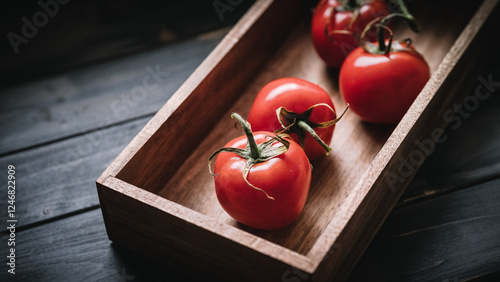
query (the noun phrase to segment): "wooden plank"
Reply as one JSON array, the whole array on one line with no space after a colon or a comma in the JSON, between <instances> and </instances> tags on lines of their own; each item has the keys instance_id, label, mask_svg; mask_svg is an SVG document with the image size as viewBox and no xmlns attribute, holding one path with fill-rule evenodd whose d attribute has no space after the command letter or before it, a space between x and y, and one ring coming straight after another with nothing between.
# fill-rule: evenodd
<instances>
[{"instance_id":1,"label":"wooden plank","mask_svg":"<svg viewBox=\"0 0 500 282\"><path fill-rule=\"evenodd\" d=\"M461 281L487 274L500 271L500 214L500 178L486 183L393 210L350 276L349 281Z\"/></svg>"},{"instance_id":2,"label":"wooden plank","mask_svg":"<svg viewBox=\"0 0 500 282\"><path fill-rule=\"evenodd\" d=\"M133 253L111 243L107 237L100 209L84 213L16 233L16 276L7 273L7 255L2 255L0 259L2 266L0 273L0 281L131 281L176 281L191 277L190 272L182 273L172 268L167 268L139 255ZM5 243L6 235L2 234L0 238ZM6 248L1 246L2 253L6 253Z\"/></svg>"},{"instance_id":3,"label":"wooden plank","mask_svg":"<svg viewBox=\"0 0 500 282\"><path fill-rule=\"evenodd\" d=\"M91 0L87 1L72 1L66 4L48 1L44 10L38 1L6 1L0 13L2 20L0 32L6 37L1 46L0 59L3 67L0 72L3 84L10 84L64 71L81 66L121 57L162 47L176 40L182 39L209 31L233 25L254 1L232 1L225 6L226 1L217 2L201 0L182 1L134 0L123 2ZM39 16L32 30L23 27L28 22L33 24L35 12ZM8 34L14 34L25 39L12 39L14 43L6 38ZM44 25L43 14L50 15Z\"/></svg>"},{"instance_id":4,"label":"wooden plank","mask_svg":"<svg viewBox=\"0 0 500 282\"><path fill-rule=\"evenodd\" d=\"M170 97L213 49L226 33L227 28L186 41L181 42L152 51L96 65L13 87L1 89L0 94L2 101L0 105L0 155L76 135L98 128L155 113Z\"/></svg>"},{"instance_id":5,"label":"wooden plank","mask_svg":"<svg viewBox=\"0 0 500 282\"><path fill-rule=\"evenodd\" d=\"M131 250L154 259L167 265L172 265L185 271L191 271L193 267L192 262L196 261L197 274L216 280L229 281L237 277L239 281L274 281L280 278L282 274L293 267L310 273L314 263L306 257L275 244L270 244L257 236L234 227L228 227L223 223L203 215L183 206L158 197L146 190L139 190L131 185L113 177L108 177L105 183L98 185L100 199L104 199L102 208L109 238L115 242L125 246ZM162 223L155 226L155 232L151 232L151 223ZM113 187L117 190L107 189L102 189L104 185ZM129 228L132 221L136 228ZM191 254L204 254L205 256L194 256ZM109 222L109 218L116 219ZM156 247L150 249L151 244ZM228 268L228 261L232 263ZM214 269L218 270L215 275Z\"/></svg>"},{"instance_id":6,"label":"wooden plank","mask_svg":"<svg viewBox=\"0 0 500 282\"><path fill-rule=\"evenodd\" d=\"M418 201L441 194L499 177L500 173L500 120L498 113L500 102L500 54L495 54L489 61L489 67L475 77L473 87L462 90L464 98L459 100L455 104L450 106L442 119L447 119L450 123L445 132L446 140L442 143L437 144L435 150L424 163L401 199L399 205L404 205L414 201ZM477 95L485 95L485 99L476 99ZM457 111L457 115L452 115L453 111Z\"/></svg>"},{"instance_id":7,"label":"wooden plank","mask_svg":"<svg viewBox=\"0 0 500 282\"><path fill-rule=\"evenodd\" d=\"M48 220L84 209L92 207L97 207L99 203L95 186L95 180L106 167L147 122L151 117L146 117L137 120L88 133L58 142L0 158L0 166L4 168L11 164L15 165L17 182L16 201L16 215L19 219L18 227L26 226L42 221ZM7 201L0 201L0 210L7 210ZM6 222L7 213L1 213L0 220Z\"/></svg>"}]
</instances>

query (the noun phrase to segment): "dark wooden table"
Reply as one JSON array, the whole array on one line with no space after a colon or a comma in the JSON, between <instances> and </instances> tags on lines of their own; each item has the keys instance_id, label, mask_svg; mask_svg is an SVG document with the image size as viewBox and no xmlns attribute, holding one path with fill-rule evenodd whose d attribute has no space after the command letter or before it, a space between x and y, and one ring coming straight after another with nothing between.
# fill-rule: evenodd
<instances>
[{"instance_id":1,"label":"dark wooden table","mask_svg":"<svg viewBox=\"0 0 500 282\"><path fill-rule=\"evenodd\" d=\"M190 274L160 265L114 244L107 238L94 181L211 51L252 2L244 0L221 13L215 8L216 1L195 1L185 4L164 4L160 2L116 1L75 1L64 5L59 3L58 9L28 42L18 44L18 54L7 39L3 43L0 98L0 165L2 176L0 203L2 232L0 242L0 281L192 281ZM427 159L351 274L349 281L459 281L475 279L487 281L499 279L500 259L500 54L497 54L475 80L475 85L492 94L477 105L464 105L446 128L446 138ZM22 35L23 16L30 20L41 7L21 2L9 2L10 13L4 14L3 37L10 32ZM16 189L14 218L8 218L8 165L15 166ZM136 92L135 88L142 86L146 75L155 78L146 92ZM15 275L8 273L10 250L15 247ZM15 232L11 232L9 219L15 219ZM464 96L474 95L474 88Z\"/></svg>"}]
</instances>

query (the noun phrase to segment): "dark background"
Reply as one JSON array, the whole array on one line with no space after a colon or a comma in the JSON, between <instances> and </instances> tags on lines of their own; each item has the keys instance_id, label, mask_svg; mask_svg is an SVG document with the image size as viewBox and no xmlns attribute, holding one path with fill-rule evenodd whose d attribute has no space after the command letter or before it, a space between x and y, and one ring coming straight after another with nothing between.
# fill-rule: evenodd
<instances>
[{"instance_id":1,"label":"dark background","mask_svg":"<svg viewBox=\"0 0 500 282\"><path fill-rule=\"evenodd\" d=\"M187 1L129 0L72 0L65 4L60 4L55 0L44 0L43 3L57 3L58 11L48 18L45 25L38 27L34 37L18 46L19 52L16 54L7 36L11 32L22 36L22 29L25 24L21 18L26 17L30 23L34 23L33 18L36 13L43 10L38 1L16 0L2 1L0 16L0 32L2 36L0 54L2 85L10 84L79 67L161 47L174 41L188 38L209 31L233 25L255 1L251 0L241 0L239 4L225 11L220 19L213 1L193 0ZM54 5L48 5L51 11L55 11ZM43 23L43 17L39 17L38 22Z\"/></svg>"}]
</instances>

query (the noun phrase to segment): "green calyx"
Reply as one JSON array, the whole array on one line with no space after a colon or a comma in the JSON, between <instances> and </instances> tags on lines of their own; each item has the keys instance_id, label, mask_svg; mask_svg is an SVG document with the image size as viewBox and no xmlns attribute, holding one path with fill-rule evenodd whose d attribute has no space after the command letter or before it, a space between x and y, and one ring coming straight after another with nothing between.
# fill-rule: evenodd
<instances>
[{"instance_id":1,"label":"green calyx","mask_svg":"<svg viewBox=\"0 0 500 282\"><path fill-rule=\"evenodd\" d=\"M400 13L393 13L383 17L376 18L367 25L363 31L360 38L360 46L367 52L373 54L381 54L386 55L390 52L405 51L414 51L410 48L411 40L409 39L405 39L406 46L397 41L393 40L393 31L387 27L389 20L396 18L403 18L414 32L418 33L419 31L415 18L410 14L403 1L404 0L398 0L398 4L401 11ZM365 34L374 27L378 28L377 29L378 45L364 41ZM385 38L384 31L389 31L389 39L387 45Z\"/></svg>"},{"instance_id":2,"label":"green calyx","mask_svg":"<svg viewBox=\"0 0 500 282\"><path fill-rule=\"evenodd\" d=\"M337 7L337 10L340 11L353 11L358 10L361 6L361 1L359 0L344 0L343 2L342 0L341 6Z\"/></svg>"},{"instance_id":3,"label":"green calyx","mask_svg":"<svg viewBox=\"0 0 500 282\"><path fill-rule=\"evenodd\" d=\"M346 0L342 2L341 6L338 6L331 10L331 14L326 23L324 29L325 34L326 38L332 42L334 41L333 37L335 34L339 34L355 36L355 35L351 30L352 26L359 16L359 10L362 4L360 0ZM340 12L344 12L349 11L353 12L353 16L352 16L350 21L347 26L346 29L342 30L335 29L329 32L329 26L332 18L335 11Z\"/></svg>"},{"instance_id":4,"label":"green calyx","mask_svg":"<svg viewBox=\"0 0 500 282\"><path fill-rule=\"evenodd\" d=\"M321 106L326 107L336 115L336 114L332 107L324 103L320 103L312 106L302 113L297 113L290 111L283 107L277 108L276 113L279 121L282 127L283 128L276 133L285 133L287 134L294 133L298 135L300 147L304 148L306 133L310 134L325 150L327 155L332 150L317 134L314 129L317 128L326 128L334 125L344 116L349 106L348 105L340 117L327 121L319 123L311 122L309 119L314 109Z\"/></svg>"},{"instance_id":5,"label":"green calyx","mask_svg":"<svg viewBox=\"0 0 500 282\"><path fill-rule=\"evenodd\" d=\"M234 153L247 160L243 172L243 177L246 183L252 188L262 192L266 195L268 199L274 200L274 198L270 196L263 190L250 183L247 178L251 168L256 164L265 162L288 151L290 143L279 134L260 144L257 144L253 135L250 124L246 121L237 113L233 113L231 117L239 122L243 128L244 131L247 138L247 144L244 149L229 147L218 148L209 158L208 163L209 171L213 176L217 176L212 171L211 165L212 159L216 157L220 153L225 152ZM278 146L271 146L277 142L282 144Z\"/></svg>"}]
</instances>

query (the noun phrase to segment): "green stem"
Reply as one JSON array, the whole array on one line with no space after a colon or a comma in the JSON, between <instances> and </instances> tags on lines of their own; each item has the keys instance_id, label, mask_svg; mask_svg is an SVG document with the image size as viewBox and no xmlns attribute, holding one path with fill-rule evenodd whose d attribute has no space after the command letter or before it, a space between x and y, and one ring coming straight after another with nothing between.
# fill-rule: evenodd
<instances>
[{"instance_id":1,"label":"green stem","mask_svg":"<svg viewBox=\"0 0 500 282\"><path fill-rule=\"evenodd\" d=\"M331 149L317 134L313 128L304 121L300 120L297 123L298 126L309 133L326 151L326 155L327 154L331 151Z\"/></svg>"},{"instance_id":2,"label":"green stem","mask_svg":"<svg viewBox=\"0 0 500 282\"><path fill-rule=\"evenodd\" d=\"M409 12L403 0L398 0L398 4L402 12L402 14L403 14L407 16L413 20L414 20L412 15Z\"/></svg>"},{"instance_id":3,"label":"green stem","mask_svg":"<svg viewBox=\"0 0 500 282\"><path fill-rule=\"evenodd\" d=\"M283 128L277 132L284 133L294 133L298 135L299 140L299 144L303 149L306 135L308 133L324 148L327 155L332 149L319 137L314 128L327 128L337 123L342 118L349 106L348 104L341 116L335 119L317 123L309 121L312 111L317 107L321 106L326 107L336 116L337 115L334 109L329 105L325 103L319 103L312 106L302 113L296 113L289 111L285 108L281 107L276 110L277 118Z\"/></svg>"},{"instance_id":4,"label":"green stem","mask_svg":"<svg viewBox=\"0 0 500 282\"><path fill-rule=\"evenodd\" d=\"M392 37L389 41L388 45L386 47L385 43L384 28L389 20L396 17L401 17L405 19L408 23L410 27L414 32L418 33L419 31L414 17L409 12L405 5L403 0L397 0L398 4L401 10L401 13L394 13L387 16L382 19L379 26L377 31L378 33L378 48L380 53L386 54L390 52L392 41Z\"/></svg>"},{"instance_id":5,"label":"green stem","mask_svg":"<svg viewBox=\"0 0 500 282\"><path fill-rule=\"evenodd\" d=\"M264 142L257 145L257 144L253 135L250 124L237 113L233 113L231 117L239 122L242 126L247 138L247 144L245 149L230 147L224 147L217 150L208 158L208 168L210 173L215 177L219 174L212 173L211 165L212 159L216 157L219 153L226 152L233 153L238 155L246 160L246 164L242 171L243 178L248 185L254 189L262 192L270 199L274 200L274 198L267 194L267 192L255 186L248 181L248 175L252 167L256 164L265 162L275 157L288 151L290 142L279 136L275 136ZM282 146L272 146L276 142L280 142Z\"/></svg>"},{"instance_id":6,"label":"green stem","mask_svg":"<svg viewBox=\"0 0 500 282\"><path fill-rule=\"evenodd\" d=\"M237 120L241 125L247 138L248 146L250 149L250 157L256 160L260 158L260 151L254 138L251 128L250 124L242 118L239 114L235 113L234 112L231 116L232 118Z\"/></svg>"}]
</instances>

